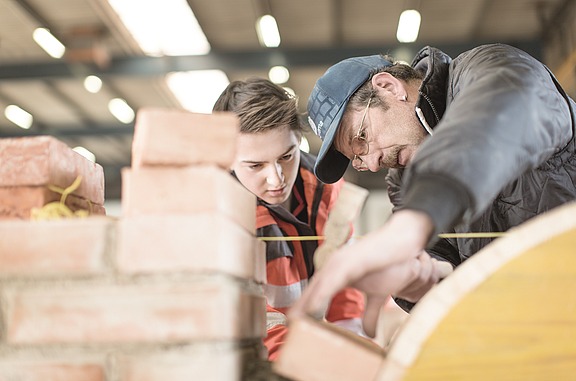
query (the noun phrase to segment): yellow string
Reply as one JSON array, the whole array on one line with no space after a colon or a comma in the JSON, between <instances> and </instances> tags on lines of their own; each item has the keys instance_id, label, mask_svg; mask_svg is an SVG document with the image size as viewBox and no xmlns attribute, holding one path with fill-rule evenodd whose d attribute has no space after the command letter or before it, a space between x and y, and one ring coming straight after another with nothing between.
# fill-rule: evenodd
<instances>
[{"instance_id":1,"label":"yellow string","mask_svg":"<svg viewBox=\"0 0 576 381\"><path fill-rule=\"evenodd\" d=\"M83 176L78 176L70 186L64 189L53 185L48 185L48 189L54 192L59 193L62 195L59 201L50 202L40 208L31 208L31 220L52 220L57 219L77 217L81 218L86 217L90 214L88 210L81 210L73 211L65 204L67 196L73 193L80 185Z\"/></svg>"},{"instance_id":2,"label":"yellow string","mask_svg":"<svg viewBox=\"0 0 576 381\"><path fill-rule=\"evenodd\" d=\"M506 233L500 232L472 232L470 233L444 233L438 234L438 238L496 238L501 237L506 235ZM265 241L303 241L320 240L324 240L326 236L289 236L285 237L256 237L260 240ZM354 236L354 238L362 238L362 236Z\"/></svg>"}]
</instances>

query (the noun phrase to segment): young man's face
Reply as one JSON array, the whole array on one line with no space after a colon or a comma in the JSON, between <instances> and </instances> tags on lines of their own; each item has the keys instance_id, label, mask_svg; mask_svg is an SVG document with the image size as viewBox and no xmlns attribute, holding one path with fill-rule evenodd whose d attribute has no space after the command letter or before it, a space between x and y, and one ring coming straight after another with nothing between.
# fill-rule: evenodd
<instances>
[{"instance_id":1,"label":"young man's face","mask_svg":"<svg viewBox=\"0 0 576 381\"><path fill-rule=\"evenodd\" d=\"M334 142L335 148L353 161L355 155L352 148L352 140L357 135L359 130L368 145L368 153L359 157L365 170L376 172L383 168L401 168L406 167L413 157L418 147L428 135L418 120L414 110L414 103L407 101L400 101L392 99L388 101L390 107L387 111L378 106L346 112L343 118L337 135ZM365 114L361 129L362 116Z\"/></svg>"},{"instance_id":2,"label":"young man's face","mask_svg":"<svg viewBox=\"0 0 576 381\"><path fill-rule=\"evenodd\" d=\"M241 133L238 139L236 158L232 168L240 182L251 192L261 199L270 204L280 204L288 200L298 172L300 160L300 152L299 148L300 140L299 135L288 127L284 126L259 133Z\"/></svg>"}]
</instances>

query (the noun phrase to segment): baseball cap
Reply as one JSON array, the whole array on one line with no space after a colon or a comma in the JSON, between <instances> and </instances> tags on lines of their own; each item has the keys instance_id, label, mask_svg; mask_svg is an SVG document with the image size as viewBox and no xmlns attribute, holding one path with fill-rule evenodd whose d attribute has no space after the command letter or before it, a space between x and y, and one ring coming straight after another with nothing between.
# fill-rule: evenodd
<instances>
[{"instance_id":1,"label":"baseball cap","mask_svg":"<svg viewBox=\"0 0 576 381\"><path fill-rule=\"evenodd\" d=\"M370 56L356 57L346 59L330 67L317 81L311 93L308 103L308 121L312 129L320 138L322 142L314 169L315 176L324 183L333 183L339 180L344 174L351 160L333 148L333 142L347 104L351 96L367 81L371 74L383 67L392 66L391 62L379 55Z\"/></svg>"}]
</instances>

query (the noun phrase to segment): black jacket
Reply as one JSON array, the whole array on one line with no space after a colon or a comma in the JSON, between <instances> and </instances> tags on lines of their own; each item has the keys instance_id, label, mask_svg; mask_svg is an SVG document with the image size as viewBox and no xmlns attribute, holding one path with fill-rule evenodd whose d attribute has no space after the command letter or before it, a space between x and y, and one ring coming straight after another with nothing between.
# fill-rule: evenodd
<instances>
[{"instance_id":1,"label":"black jacket","mask_svg":"<svg viewBox=\"0 0 576 381\"><path fill-rule=\"evenodd\" d=\"M438 49L427 47L421 50L412 63L413 67L426 73L420 92L418 106L433 132L419 149L408 168L401 170L391 169L387 175L390 196L396 210L402 208L421 210L429 214L435 223L436 232L503 232L553 208L576 199L575 102L566 96L546 67L528 54L511 46L495 44L476 47L452 59ZM488 244L492 239L437 239L433 237L428 252L436 257L450 261L455 267Z\"/></svg>"}]
</instances>

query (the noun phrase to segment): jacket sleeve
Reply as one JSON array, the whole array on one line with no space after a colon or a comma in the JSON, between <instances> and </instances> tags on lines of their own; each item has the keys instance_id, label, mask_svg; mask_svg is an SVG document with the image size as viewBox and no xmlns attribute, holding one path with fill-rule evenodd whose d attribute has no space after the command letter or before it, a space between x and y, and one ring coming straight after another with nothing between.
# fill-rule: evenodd
<instances>
[{"instance_id":1,"label":"jacket sleeve","mask_svg":"<svg viewBox=\"0 0 576 381\"><path fill-rule=\"evenodd\" d=\"M356 289L348 287L342 290L336 294L332 300L326 315L326 320L332 322L362 317L364 312L365 305L363 293Z\"/></svg>"},{"instance_id":2,"label":"jacket sleeve","mask_svg":"<svg viewBox=\"0 0 576 381\"><path fill-rule=\"evenodd\" d=\"M271 306L267 305L267 334L264 340L264 344L268 352L268 359L272 361L276 360L280 354L280 350L285 340L286 335L288 331L287 324L287 320L285 314L272 308Z\"/></svg>"},{"instance_id":3,"label":"jacket sleeve","mask_svg":"<svg viewBox=\"0 0 576 381\"><path fill-rule=\"evenodd\" d=\"M467 222L480 215L503 187L527 170L536 168L549 157L563 149L572 136L571 119L567 102L558 91L549 73L545 67L526 53L512 47L500 44L478 47L459 56L451 63L448 87L448 104L444 115L434 130L434 135L425 141L416 154L405 179L404 207L423 211L430 215L435 224L436 232L447 231L459 222Z\"/></svg>"}]
</instances>

